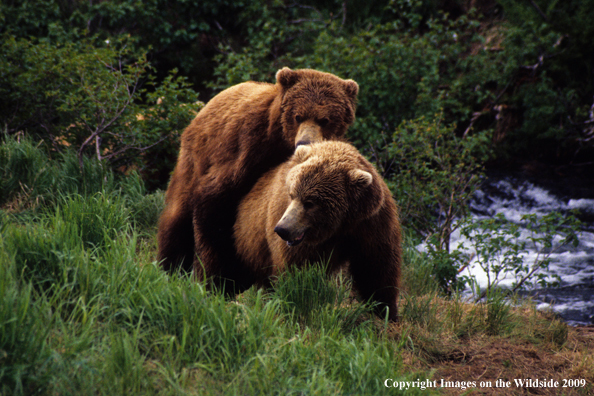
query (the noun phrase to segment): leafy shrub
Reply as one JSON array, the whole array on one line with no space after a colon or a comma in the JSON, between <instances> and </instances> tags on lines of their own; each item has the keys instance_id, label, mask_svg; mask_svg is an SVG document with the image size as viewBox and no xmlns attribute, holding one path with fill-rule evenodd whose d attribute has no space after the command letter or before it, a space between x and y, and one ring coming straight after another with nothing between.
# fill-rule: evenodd
<instances>
[{"instance_id":1,"label":"leafy shrub","mask_svg":"<svg viewBox=\"0 0 594 396\"><path fill-rule=\"evenodd\" d=\"M57 151L66 146L76 147L79 160L79 166L83 168L83 155L92 153L97 159L107 161L114 166L135 165L140 167L153 166L156 158L177 152L177 138L202 105L196 101L197 95L182 78L174 76L175 70L159 84L155 84L151 67L145 56L134 59L125 41L116 41L97 48L86 41L66 44L62 46L41 42L34 42L5 35L0 48L0 69L4 70L0 83L0 117L7 122L6 129L9 135L21 130L43 139Z\"/></svg>"},{"instance_id":2,"label":"leafy shrub","mask_svg":"<svg viewBox=\"0 0 594 396\"><path fill-rule=\"evenodd\" d=\"M314 4L258 1L247 4L234 0L197 2L153 0L141 4L134 1L70 2L42 0L34 3L9 1L0 4L0 32L3 38L0 53L0 117L11 133L22 129L60 145L65 140L86 152L123 164L136 163L146 179L157 179L162 186L173 164L177 136L191 116L177 105L196 102L196 95L181 79L170 74L176 68L200 90L207 93L250 79L272 82L275 71L282 66L317 68L359 81L360 88L358 118L349 135L359 147L381 151L383 134L391 132L403 121L431 115L443 108L445 124L456 124L459 133L470 129L492 131L501 156L522 153L538 159L581 160L588 163L594 135L592 105L594 51L591 40L592 1L499 2L473 2L484 15L471 8L469 3L431 0L376 0L362 3L325 1ZM136 85L133 104L126 104L127 89L133 92ZM98 104L104 119L91 110ZM120 149L127 149L127 156L117 154ZM119 119L105 128L116 115ZM147 58L156 69L149 69ZM150 81L154 74L159 82Z\"/></svg>"},{"instance_id":3,"label":"leafy shrub","mask_svg":"<svg viewBox=\"0 0 594 396\"><path fill-rule=\"evenodd\" d=\"M298 11L254 5L253 26L260 26L249 35L245 46L236 50L227 46L218 57L217 82L212 85L218 89L249 79L272 81L275 72L280 66L311 67L356 80L360 87L357 120L349 132L350 138L360 147L381 150L383 134L393 130L404 121L432 115L443 108L445 124L457 124L459 134L472 129L493 132L493 141L499 144L498 155L525 153L532 158L541 159L559 154L559 142L564 153L570 156L580 147L592 147L592 79L590 73L594 61L591 40L586 39L591 15L590 1L583 3L546 1L545 18L538 14L533 3L501 2L508 20L501 19L500 5L480 6L489 16L484 16L471 9L463 12L462 7L448 7L452 14L441 13L434 1L393 0L383 7L376 7L378 14L366 16L371 23L355 27L328 15L327 9L306 8ZM299 27L291 23L296 19L304 22ZM569 71L578 70L579 78ZM540 150L531 150L536 142ZM587 149L580 158L586 158Z\"/></svg>"},{"instance_id":4,"label":"leafy shrub","mask_svg":"<svg viewBox=\"0 0 594 396\"><path fill-rule=\"evenodd\" d=\"M494 51L481 50L482 37L477 33L479 24L472 16L452 20L443 15L419 15L411 10L393 15L392 21L352 32L344 29L335 21L324 27L316 25L300 33L305 37L315 37L313 44L293 50L291 45L272 45L280 36L272 30L261 29L259 34L263 36L243 51L227 51L219 57L220 63L215 72L219 77L217 89L250 78L270 80L279 66L311 67L334 73L342 77L356 80L360 87L357 120L348 135L360 147L381 147L382 132L392 131L404 120L433 115L442 108L446 110L446 123L458 122L467 126L476 111L483 108L488 101L494 101L496 94L491 85L507 81L508 69L501 70L497 65L504 55ZM392 2L391 7L395 9L411 2ZM284 35L291 37L290 28L279 26ZM273 49L279 47L284 50L275 56Z\"/></svg>"},{"instance_id":5,"label":"leafy shrub","mask_svg":"<svg viewBox=\"0 0 594 396\"><path fill-rule=\"evenodd\" d=\"M531 61L523 64L520 72L523 80L516 95L512 97L513 104L523 110L524 120L510 141L512 148L525 150L533 147L535 137L540 140L547 139L562 143L569 154L578 154L574 150L583 150L583 144L592 148L592 93L594 89L594 80L591 72L594 65L594 45L591 39L594 32L591 22L594 17L594 0L561 2L550 0L524 3L504 0L500 2L513 32L508 41L515 46L518 53L531 55ZM582 153L583 158L588 158L588 151Z\"/></svg>"},{"instance_id":6,"label":"leafy shrub","mask_svg":"<svg viewBox=\"0 0 594 396\"><path fill-rule=\"evenodd\" d=\"M231 0L220 1L208 0L197 2L156 0L140 2L132 0L92 2L77 1L67 2L51 0L40 0L33 2L7 1L0 3L0 34L6 32L20 38L39 37L58 44L78 41L85 38L91 38L96 45L106 40L124 36L132 37L135 52L144 51L140 48L150 49L149 57L160 72L160 78L165 77L170 69L177 68L190 78L195 86L204 84L204 77L212 74L211 58L217 43L222 39L236 33L238 29L238 14L244 5L241 1Z\"/></svg>"},{"instance_id":7,"label":"leafy shrub","mask_svg":"<svg viewBox=\"0 0 594 396\"><path fill-rule=\"evenodd\" d=\"M455 219L462 217L467 213L469 199L479 186L484 163L490 154L490 143L485 133L469 134L459 138L455 133L455 126L444 125L439 113L434 119L421 118L401 124L386 143L385 150L385 157L377 157L380 163L380 168L387 177L387 182L401 208L401 217L404 225L415 231L424 238L435 237L434 245L439 249L449 250L450 235L455 226Z\"/></svg>"}]
</instances>

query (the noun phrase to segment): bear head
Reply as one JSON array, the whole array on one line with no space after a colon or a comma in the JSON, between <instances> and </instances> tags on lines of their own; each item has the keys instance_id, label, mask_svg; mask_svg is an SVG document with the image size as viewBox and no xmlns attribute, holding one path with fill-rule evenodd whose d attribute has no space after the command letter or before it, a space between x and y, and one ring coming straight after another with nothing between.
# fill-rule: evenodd
<instances>
[{"instance_id":1,"label":"bear head","mask_svg":"<svg viewBox=\"0 0 594 396\"><path fill-rule=\"evenodd\" d=\"M282 114L281 121L286 141L294 142L295 147L325 140L340 138L344 135L349 125L353 123L355 117L356 101L359 87L354 80L344 80L331 74L308 69L294 70L285 67L277 72L276 79L282 93L281 110Z\"/></svg>"},{"instance_id":2,"label":"bear head","mask_svg":"<svg viewBox=\"0 0 594 396\"><path fill-rule=\"evenodd\" d=\"M284 187L289 203L274 230L290 246L295 246L303 242L309 245L317 245L340 233L355 226L358 222L377 214L383 204L384 196L378 174L353 146L340 141L325 141L309 145L302 145L297 148L290 162L292 168L287 172Z\"/></svg>"}]
</instances>

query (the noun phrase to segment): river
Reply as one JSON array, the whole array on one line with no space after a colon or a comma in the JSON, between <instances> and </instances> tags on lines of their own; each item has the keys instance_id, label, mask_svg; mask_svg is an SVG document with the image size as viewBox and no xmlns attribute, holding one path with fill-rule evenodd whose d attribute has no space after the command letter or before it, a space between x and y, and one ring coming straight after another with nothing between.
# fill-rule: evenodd
<instances>
[{"instance_id":1,"label":"river","mask_svg":"<svg viewBox=\"0 0 594 396\"><path fill-rule=\"evenodd\" d=\"M587 325L594 324L594 181L559 178L535 180L523 177L498 174L489 174L480 190L476 192L471 202L472 216L478 219L488 218L500 213L513 222L519 222L522 215L527 214L543 215L554 211L565 213L573 209L578 211L578 217L584 224L578 235L580 244L576 247L566 245L552 253L547 275L557 274L560 279L559 287L533 288L522 292L523 295L531 296L540 310L550 310L558 315L571 325ZM460 275L473 275L483 289L487 284L487 275L474 261ZM465 239L455 232L452 237L452 247L456 246ZM501 286L508 287L514 282L509 276L501 282ZM523 256L525 260L533 260L536 254L534 250Z\"/></svg>"}]
</instances>

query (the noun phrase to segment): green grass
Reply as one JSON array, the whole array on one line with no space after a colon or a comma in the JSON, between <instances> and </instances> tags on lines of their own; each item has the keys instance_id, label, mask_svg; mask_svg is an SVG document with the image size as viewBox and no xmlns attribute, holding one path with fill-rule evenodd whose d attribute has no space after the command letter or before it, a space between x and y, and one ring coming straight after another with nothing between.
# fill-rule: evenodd
<instances>
[{"instance_id":1,"label":"green grass","mask_svg":"<svg viewBox=\"0 0 594 396\"><path fill-rule=\"evenodd\" d=\"M7 394L171 394L325 394L329 393L380 394L386 391L383 382L386 376L406 378L396 343L371 324L372 318L369 306L351 300L349 287L345 282L326 278L319 267L284 274L271 292L252 289L232 301L223 295L210 292L189 277L165 275L153 260L154 248L142 243L134 230L113 219L114 213L123 213L117 201L108 204L102 196L66 198L49 214L31 224L7 223L2 232L0 303L1 352L0 389ZM94 223L92 234L76 224Z\"/></svg>"}]
</instances>

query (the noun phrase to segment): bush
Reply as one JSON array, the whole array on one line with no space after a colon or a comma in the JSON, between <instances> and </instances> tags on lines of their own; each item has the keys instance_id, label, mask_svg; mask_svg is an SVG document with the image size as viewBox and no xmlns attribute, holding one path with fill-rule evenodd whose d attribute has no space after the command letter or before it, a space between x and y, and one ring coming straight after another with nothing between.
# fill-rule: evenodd
<instances>
[{"instance_id":1,"label":"bush","mask_svg":"<svg viewBox=\"0 0 594 396\"><path fill-rule=\"evenodd\" d=\"M594 63L594 45L591 39L594 32L591 22L594 17L594 0L561 2L550 0L524 3L504 0L499 2L504 9L510 31L508 42L519 53L524 54L526 61L519 65L515 82L518 88L510 96L510 103L522 111L523 121L510 139L508 148L526 152L534 146L534 139L538 139L540 148L547 142L553 142L552 153L559 152L558 143L562 144L565 152L571 156L581 152L581 158L588 160L592 153L583 147L592 149L593 135L592 93L594 89L594 79L591 74ZM550 158L551 151L540 153L541 158Z\"/></svg>"},{"instance_id":2,"label":"bush","mask_svg":"<svg viewBox=\"0 0 594 396\"><path fill-rule=\"evenodd\" d=\"M204 78L212 75L211 58L218 42L238 32L238 15L244 6L241 1L231 0L217 1L207 0L199 2L152 0L140 3L134 0L108 1L99 2L40 0L33 2L10 1L0 2L0 34L7 32L17 37L24 38L37 37L54 43L63 44L89 38L96 44L119 37L132 37L135 52L149 50L149 57L158 69L159 79L164 78L171 69L177 68L190 78L195 86L204 85Z\"/></svg>"},{"instance_id":3,"label":"bush","mask_svg":"<svg viewBox=\"0 0 594 396\"><path fill-rule=\"evenodd\" d=\"M587 148L580 156L586 160L592 146L592 93L594 81L590 74L594 62L591 40L585 39L591 28L588 24L591 19L590 2L584 3L546 1L545 17L539 15L532 3L501 2L508 20L502 20L499 5L481 6L488 16L480 15L474 10L462 11L462 7L449 7L453 14L441 13L434 1L405 1L395 0L383 7L375 7L382 13L371 15L363 13L372 24L350 25L325 13L323 9L301 9L298 19L295 9L271 8L257 6L253 24L261 27L248 36L247 45L240 49L224 48L215 71L219 78L213 86L219 89L249 79L272 81L275 72L280 66L311 67L356 80L360 87L357 118L348 135L358 147L381 151L383 135L407 120L433 116L439 109L444 109L444 123L457 125L459 134L472 130L492 132L500 156L522 153L533 159L568 158L581 148ZM296 19L305 22L299 27L291 23ZM576 69L580 77L568 71ZM540 150L532 150L536 143Z\"/></svg>"},{"instance_id":4,"label":"bush","mask_svg":"<svg viewBox=\"0 0 594 396\"><path fill-rule=\"evenodd\" d=\"M392 16L391 21L351 32L335 21L324 26L314 25L300 31L304 38L314 37L312 44L296 47L302 50L291 50L294 40L288 45L272 45L279 37L275 30L262 29L259 34L263 36L245 51L225 51L216 70L219 77L217 88L237 83L243 79L254 78L270 81L278 66L312 67L356 80L360 87L357 120L349 132L350 138L360 147L381 148L382 133L393 130L404 120L433 115L441 109L446 109L445 122L468 125L475 112L494 100L497 93L491 86L506 82L510 70L497 67L504 55L494 51L479 50L483 40L478 33L479 25L473 14L453 21L444 15L420 15L411 10L404 12L397 8L406 2L392 2L390 7L398 9L397 15L388 10L383 13ZM279 26L285 36L295 37L289 33L292 28ZM281 47L284 51L275 56L272 49Z\"/></svg>"},{"instance_id":5,"label":"bush","mask_svg":"<svg viewBox=\"0 0 594 396\"><path fill-rule=\"evenodd\" d=\"M451 232L455 229L455 219L462 217L468 212L468 200L480 185L483 165L491 153L489 141L485 133L469 134L459 138L455 133L455 126L444 125L440 113L433 119L421 118L401 124L386 143L384 157L377 155L380 167L387 179L388 184L401 208L401 217L404 225L427 239L433 235L436 248L448 251Z\"/></svg>"},{"instance_id":6,"label":"bush","mask_svg":"<svg viewBox=\"0 0 594 396\"><path fill-rule=\"evenodd\" d=\"M175 70L159 84L155 84L151 66L144 55L135 59L126 41L114 41L97 48L88 41L57 45L20 39L5 35L0 48L0 69L4 72L0 81L0 116L6 123L6 131L9 135L23 130L39 139L44 139L49 146L59 151L70 145L78 151L79 167L83 167L84 155L91 155L116 167L121 165L154 168L156 159L173 155L177 150L177 138L201 106L195 93L182 78L175 76Z\"/></svg>"}]
</instances>

